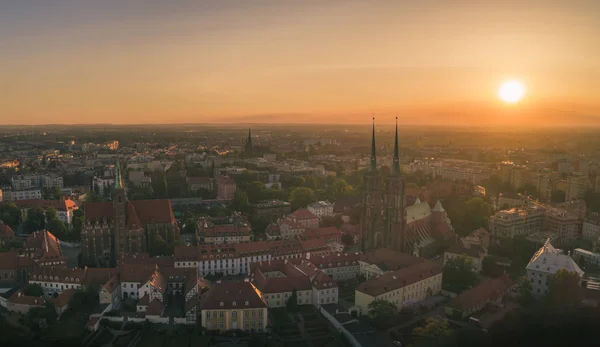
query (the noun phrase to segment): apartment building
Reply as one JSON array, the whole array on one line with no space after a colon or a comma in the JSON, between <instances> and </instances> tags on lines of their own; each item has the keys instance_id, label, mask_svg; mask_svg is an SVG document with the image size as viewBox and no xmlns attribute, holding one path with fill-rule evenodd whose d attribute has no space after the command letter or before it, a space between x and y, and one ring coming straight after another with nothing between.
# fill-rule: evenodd
<instances>
[{"instance_id":1,"label":"apartment building","mask_svg":"<svg viewBox=\"0 0 600 347\"><path fill-rule=\"evenodd\" d=\"M589 215L583 222L582 225L582 239L590 241L596 241L600 235L600 215L596 213Z\"/></svg>"},{"instance_id":2,"label":"apartment building","mask_svg":"<svg viewBox=\"0 0 600 347\"><path fill-rule=\"evenodd\" d=\"M545 209L535 206L522 208L519 209L515 208L508 210L499 211L489 218L489 227L492 238L513 238L516 236L527 236L542 230L545 218Z\"/></svg>"},{"instance_id":3,"label":"apartment building","mask_svg":"<svg viewBox=\"0 0 600 347\"><path fill-rule=\"evenodd\" d=\"M291 210L291 206L290 203L279 200L270 200L266 201L262 201L258 203L251 205L253 216L257 217L261 217L269 219L275 219L289 214Z\"/></svg>"},{"instance_id":4,"label":"apartment building","mask_svg":"<svg viewBox=\"0 0 600 347\"><path fill-rule=\"evenodd\" d=\"M580 238L581 234L581 223L577 217L577 216L570 214L566 211L560 209L550 208L547 210L546 217L545 229L549 232L557 235L556 243L560 245L564 245L572 242Z\"/></svg>"},{"instance_id":5,"label":"apartment building","mask_svg":"<svg viewBox=\"0 0 600 347\"><path fill-rule=\"evenodd\" d=\"M231 216L219 218L220 217L202 217L198 219L196 226L196 238L199 243L206 244L239 243L252 241L252 232L251 227L246 217L235 211Z\"/></svg>"},{"instance_id":6,"label":"apartment building","mask_svg":"<svg viewBox=\"0 0 600 347\"><path fill-rule=\"evenodd\" d=\"M327 201L318 201L307 206L308 211L312 212L315 215L320 219L324 217L334 216L333 211L334 204Z\"/></svg>"}]
</instances>

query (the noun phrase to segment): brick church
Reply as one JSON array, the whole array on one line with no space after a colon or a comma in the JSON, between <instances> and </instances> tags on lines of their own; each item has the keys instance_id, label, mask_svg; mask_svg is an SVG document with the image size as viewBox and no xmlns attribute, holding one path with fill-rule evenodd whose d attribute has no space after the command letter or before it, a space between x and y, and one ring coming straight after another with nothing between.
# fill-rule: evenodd
<instances>
[{"instance_id":1,"label":"brick church","mask_svg":"<svg viewBox=\"0 0 600 347\"><path fill-rule=\"evenodd\" d=\"M393 161L391 173L384 177L377 167L375 129L373 123L371 150L370 167L363 177L363 185L364 189L362 201L363 205L361 220L361 247L363 252L381 248L389 248L401 252L424 256L435 253L437 246L446 241L455 239L455 235L450 222L439 201L432 210L429 205L425 206L419 201L413 205L406 207L405 186L404 178L400 170L399 159L398 128L396 123Z\"/></svg>"},{"instance_id":2,"label":"brick church","mask_svg":"<svg viewBox=\"0 0 600 347\"><path fill-rule=\"evenodd\" d=\"M144 252L153 253L152 246L153 242L158 236L168 243L172 243L178 240L180 231L172 210L170 200L166 199L128 201L120 172L119 164L117 163L116 173L117 177L112 201L106 202L89 203L85 205L85 223L81 235L83 260L87 263L95 263L99 265L114 265L120 253L139 253Z\"/></svg>"}]
</instances>

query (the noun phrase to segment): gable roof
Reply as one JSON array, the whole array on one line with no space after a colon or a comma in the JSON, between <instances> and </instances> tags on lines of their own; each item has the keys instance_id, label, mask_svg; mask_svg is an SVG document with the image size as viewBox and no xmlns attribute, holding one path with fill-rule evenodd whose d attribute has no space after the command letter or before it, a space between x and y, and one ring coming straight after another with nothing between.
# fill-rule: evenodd
<instances>
[{"instance_id":1,"label":"gable roof","mask_svg":"<svg viewBox=\"0 0 600 347\"><path fill-rule=\"evenodd\" d=\"M147 308L145 312L146 316L150 315L154 315L159 316L161 315L164 309L164 305L163 304L160 300L156 299L149 303Z\"/></svg>"},{"instance_id":2,"label":"gable roof","mask_svg":"<svg viewBox=\"0 0 600 347\"><path fill-rule=\"evenodd\" d=\"M406 286L418 282L422 280L442 273L442 267L439 265L430 261L423 261L423 262L394 271L386 273L383 275L374 277L360 284L356 289L361 292L374 297Z\"/></svg>"},{"instance_id":3,"label":"gable roof","mask_svg":"<svg viewBox=\"0 0 600 347\"><path fill-rule=\"evenodd\" d=\"M7 252L0 252L0 270L15 270L21 268L30 267L34 267L35 263L31 258L19 255L18 253L13 251Z\"/></svg>"},{"instance_id":4,"label":"gable roof","mask_svg":"<svg viewBox=\"0 0 600 347\"><path fill-rule=\"evenodd\" d=\"M37 260L42 261L64 261L64 257L60 248L60 242L53 234L46 230L36 231L29 235L25 244L24 248L28 249L29 248L35 249L36 256Z\"/></svg>"},{"instance_id":5,"label":"gable roof","mask_svg":"<svg viewBox=\"0 0 600 347\"><path fill-rule=\"evenodd\" d=\"M148 224L169 224L175 221L170 200L166 199L155 199L153 200L135 200L127 202L128 223L137 224L144 226ZM97 202L95 203L89 203L85 205L85 214L86 220L104 219L103 218L109 219L113 218L113 206L112 202Z\"/></svg>"},{"instance_id":6,"label":"gable roof","mask_svg":"<svg viewBox=\"0 0 600 347\"><path fill-rule=\"evenodd\" d=\"M318 217L308 210L303 208L300 208L292 213L289 217L296 220L307 220L318 219Z\"/></svg>"},{"instance_id":7,"label":"gable roof","mask_svg":"<svg viewBox=\"0 0 600 347\"><path fill-rule=\"evenodd\" d=\"M0 239L4 238L9 239L15 238L14 237L14 232L10 227L9 225L0 220Z\"/></svg>"},{"instance_id":8,"label":"gable roof","mask_svg":"<svg viewBox=\"0 0 600 347\"><path fill-rule=\"evenodd\" d=\"M560 269L564 269L570 272L575 272L581 277L583 277L584 273L573 259L552 246L548 238L544 245L534 254L526 268L528 270L541 271L554 274Z\"/></svg>"},{"instance_id":9,"label":"gable roof","mask_svg":"<svg viewBox=\"0 0 600 347\"><path fill-rule=\"evenodd\" d=\"M397 252L388 248L381 248L362 254L359 260L368 264L376 264L380 269L392 271L411 266L425 261L425 259L404 253Z\"/></svg>"},{"instance_id":10,"label":"gable roof","mask_svg":"<svg viewBox=\"0 0 600 347\"><path fill-rule=\"evenodd\" d=\"M486 302L495 300L514 284L514 281L507 275L503 275L503 276L486 280L474 287L460 294L451 300L448 306L457 310L466 311Z\"/></svg>"},{"instance_id":11,"label":"gable roof","mask_svg":"<svg viewBox=\"0 0 600 347\"><path fill-rule=\"evenodd\" d=\"M248 282L227 282L225 283L218 283L210 289L205 299L202 304L202 310L221 309L230 309L235 308L239 309L260 308L267 308L266 304L253 285Z\"/></svg>"}]
</instances>

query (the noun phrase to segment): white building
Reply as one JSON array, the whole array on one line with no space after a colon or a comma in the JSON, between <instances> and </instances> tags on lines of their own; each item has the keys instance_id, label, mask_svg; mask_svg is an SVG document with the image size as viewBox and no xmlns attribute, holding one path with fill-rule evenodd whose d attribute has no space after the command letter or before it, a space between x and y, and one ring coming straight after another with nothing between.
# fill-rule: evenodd
<instances>
[{"instance_id":1,"label":"white building","mask_svg":"<svg viewBox=\"0 0 600 347\"><path fill-rule=\"evenodd\" d=\"M115 181L115 177L99 177L95 176L93 179L93 187L98 187L98 194L103 195L105 194L105 190L109 190L110 191L115 184L116 180Z\"/></svg>"},{"instance_id":2,"label":"white building","mask_svg":"<svg viewBox=\"0 0 600 347\"><path fill-rule=\"evenodd\" d=\"M581 258L583 258L586 265L587 264L591 264L596 266L600 266L600 253L596 253L586 250L578 248L573 250L573 259L579 262Z\"/></svg>"},{"instance_id":3,"label":"white building","mask_svg":"<svg viewBox=\"0 0 600 347\"><path fill-rule=\"evenodd\" d=\"M532 290L533 295L538 296L544 295L548 293L550 281L553 275L559 270L564 269L568 271L577 273L581 278L584 273L570 256L565 254L560 250L555 248L550 244L550 240L547 240L545 244L534 254L526 268L528 280L531 282Z\"/></svg>"},{"instance_id":4,"label":"white building","mask_svg":"<svg viewBox=\"0 0 600 347\"><path fill-rule=\"evenodd\" d=\"M21 200L42 199L42 193L40 189L28 189L26 190L22 190L4 191L4 201L17 201Z\"/></svg>"},{"instance_id":5,"label":"white building","mask_svg":"<svg viewBox=\"0 0 600 347\"><path fill-rule=\"evenodd\" d=\"M600 237L600 215L596 214L592 214L587 218L584 221L582 225L582 237L584 240L595 241Z\"/></svg>"},{"instance_id":6,"label":"white building","mask_svg":"<svg viewBox=\"0 0 600 347\"><path fill-rule=\"evenodd\" d=\"M319 201L308 205L307 209L315 215L320 219L326 216L333 216L333 208L334 204L327 201Z\"/></svg>"}]
</instances>

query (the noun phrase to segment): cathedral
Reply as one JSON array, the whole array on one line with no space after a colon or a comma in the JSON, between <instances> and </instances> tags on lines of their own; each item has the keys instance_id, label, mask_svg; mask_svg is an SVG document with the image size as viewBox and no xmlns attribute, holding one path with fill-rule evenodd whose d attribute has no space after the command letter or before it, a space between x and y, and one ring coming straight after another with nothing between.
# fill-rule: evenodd
<instances>
[{"instance_id":1,"label":"cathedral","mask_svg":"<svg viewBox=\"0 0 600 347\"><path fill-rule=\"evenodd\" d=\"M406 207L405 188L405 180L400 170L399 157L398 132L397 118L396 124L393 161L391 173L384 178L377 166L375 128L373 122L371 149L370 166L363 178L363 209L361 219L361 246L363 253L380 248L389 248L401 252L424 256L433 253L440 242L453 239L455 236L448 218L439 201L433 209L419 201L413 205Z\"/></svg>"},{"instance_id":2,"label":"cathedral","mask_svg":"<svg viewBox=\"0 0 600 347\"><path fill-rule=\"evenodd\" d=\"M173 243L179 239L179 228L168 199L142 200L128 201L123 184L119 165L117 162L116 171L116 180L114 188L113 200L109 202L103 202L89 203L85 205L85 223L81 232L83 260L88 264L107 265L114 265L120 253L139 253L146 252L151 254L155 253L151 246L158 237L168 243Z\"/></svg>"}]
</instances>

